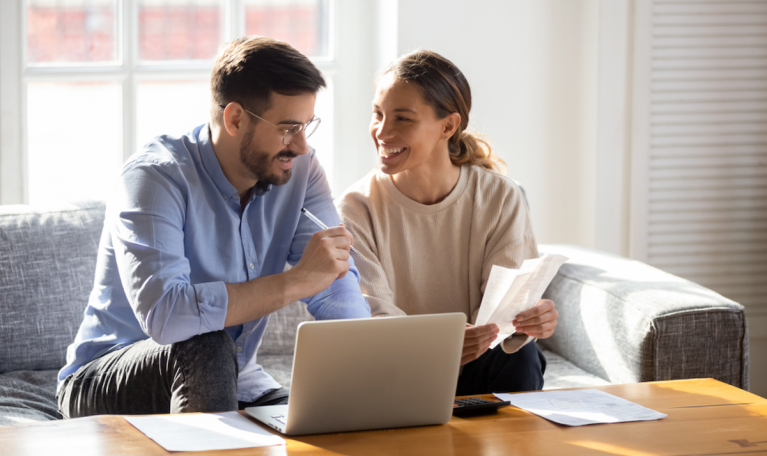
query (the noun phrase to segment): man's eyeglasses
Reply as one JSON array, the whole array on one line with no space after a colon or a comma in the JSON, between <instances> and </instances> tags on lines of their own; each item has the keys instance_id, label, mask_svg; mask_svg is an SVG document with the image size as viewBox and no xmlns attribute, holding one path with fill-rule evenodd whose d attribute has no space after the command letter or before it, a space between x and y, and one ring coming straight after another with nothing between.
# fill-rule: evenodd
<instances>
[{"instance_id":1,"label":"man's eyeglasses","mask_svg":"<svg viewBox=\"0 0 767 456\"><path fill-rule=\"evenodd\" d=\"M275 127L279 130L283 132L283 140L282 138L283 145L289 145L295 136L303 131L306 139L314 133L321 122L321 119L315 116L310 121L305 124L295 124L289 127L288 129L282 128L262 118L243 107L242 108L249 114ZM220 105L221 109L225 109L226 105Z\"/></svg>"}]
</instances>

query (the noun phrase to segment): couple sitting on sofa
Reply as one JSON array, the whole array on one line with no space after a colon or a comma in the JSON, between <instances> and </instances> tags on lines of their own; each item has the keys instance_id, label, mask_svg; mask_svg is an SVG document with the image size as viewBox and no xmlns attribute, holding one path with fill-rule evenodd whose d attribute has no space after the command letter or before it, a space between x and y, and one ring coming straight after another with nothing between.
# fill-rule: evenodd
<instances>
[{"instance_id":1,"label":"couple sitting on sofa","mask_svg":"<svg viewBox=\"0 0 767 456\"><path fill-rule=\"evenodd\" d=\"M326 84L316 66L286 43L262 37L247 37L222 46L212 72L212 105L210 122L181 137L160 136L124 164L115 192L108 203L98 257L95 285L74 343L67 349L67 365L60 371L57 397L61 414L68 418L100 414L140 414L225 411L287 402L288 393L256 364L256 354L270 314L296 300L304 301L317 320L378 316L462 311L473 322L492 266L518 267L523 260L539 256L520 189L500 173L503 163L491 153L487 143L466 131L471 103L470 86L460 71L448 60L432 52L414 52L393 63L377 82L370 130L381 165L339 198L337 213L324 173L306 141L320 122L314 115L316 92ZM490 351L498 326L467 326L456 395L542 389L546 361L533 339L550 337L558 319L553 301L544 300L515 319L517 333ZM313 222L300 214L303 206L332 228L318 231ZM283 272L286 260L294 266Z\"/></svg>"}]
</instances>

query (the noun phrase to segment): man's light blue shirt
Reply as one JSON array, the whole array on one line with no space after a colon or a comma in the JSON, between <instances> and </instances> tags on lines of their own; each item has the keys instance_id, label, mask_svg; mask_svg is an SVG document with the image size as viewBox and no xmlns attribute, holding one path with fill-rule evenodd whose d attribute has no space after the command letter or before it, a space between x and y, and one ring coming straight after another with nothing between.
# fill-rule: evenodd
<instances>
[{"instance_id":1,"label":"man's light blue shirt","mask_svg":"<svg viewBox=\"0 0 767 456\"><path fill-rule=\"evenodd\" d=\"M100 242L94 287L75 341L67 349L67 364L59 373L59 382L88 362L106 353L150 337L162 345L186 340L198 334L225 329L234 338L239 363L238 400L251 402L269 390L281 387L256 363L256 353L268 322L268 316L234 327L224 328L228 299L225 284L245 282L260 277L283 272L286 262L296 265L312 234L320 229L300 213L303 206L331 227L340 223L325 175L313 150L293 160L292 176L286 185L277 186L255 185L243 213L237 191L224 175L210 141L208 125L201 125L183 137L157 137L124 165L114 194L107 203L105 223ZM351 258L350 272L317 295L304 299L310 313L317 319L368 318L371 310L360 292L358 273Z\"/></svg>"}]
</instances>

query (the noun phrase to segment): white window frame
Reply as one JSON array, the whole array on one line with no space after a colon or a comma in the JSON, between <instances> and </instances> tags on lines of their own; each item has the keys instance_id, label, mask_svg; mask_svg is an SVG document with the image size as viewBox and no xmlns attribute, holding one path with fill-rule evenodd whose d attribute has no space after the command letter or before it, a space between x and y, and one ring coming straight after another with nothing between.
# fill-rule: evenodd
<instances>
[{"instance_id":1,"label":"white window frame","mask_svg":"<svg viewBox=\"0 0 767 456\"><path fill-rule=\"evenodd\" d=\"M182 79L209 78L213 61L137 64L137 44L136 3L131 0L118 0L119 17L117 26L127 31L118 42L121 52L119 65L110 66L81 66L74 68L59 66L44 66L26 67L26 15L24 0L0 1L0 119L0 204L27 204L29 200L26 133L26 92L28 83L94 79L121 82L123 90L122 131L123 160L136 151L136 88L139 81L149 79L157 80L169 76ZM329 0L329 56L311 59L334 88L334 142L333 160L330 166L336 171L331 186L336 194L373 166L375 159L374 154L360 155L360 149L367 145L368 100L372 97L372 75L375 71L376 55L369 49L374 43L376 3L351 0ZM246 17L239 13L243 5L241 0L224 0L223 41L228 41L244 34Z\"/></svg>"}]
</instances>

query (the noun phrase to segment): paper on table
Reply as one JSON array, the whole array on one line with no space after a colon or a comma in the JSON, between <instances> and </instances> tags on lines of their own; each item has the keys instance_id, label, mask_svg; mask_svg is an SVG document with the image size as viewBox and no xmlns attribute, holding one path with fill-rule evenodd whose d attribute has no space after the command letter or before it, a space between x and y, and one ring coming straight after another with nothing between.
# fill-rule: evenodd
<instances>
[{"instance_id":1,"label":"paper on table","mask_svg":"<svg viewBox=\"0 0 767 456\"><path fill-rule=\"evenodd\" d=\"M532 307L540 300L546 288L554 277L561 266L569 258L556 254L546 254L539 258L525 260L519 269L510 269L495 265L491 269L475 325L482 325L493 323L499 325L500 333L491 346L492 348L515 332L515 328L512 322L519 313Z\"/></svg>"},{"instance_id":2,"label":"paper on table","mask_svg":"<svg viewBox=\"0 0 767 456\"><path fill-rule=\"evenodd\" d=\"M236 412L226 412L214 414L183 414L148 416L123 416L127 421L148 437L169 451L199 451L243 448L276 445L285 445L285 440L278 436L270 433Z\"/></svg>"},{"instance_id":3,"label":"paper on table","mask_svg":"<svg viewBox=\"0 0 767 456\"><path fill-rule=\"evenodd\" d=\"M578 426L592 424L655 420L664 418L668 415L644 407L619 397L594 389L584 390L550 391L516 394L494 393L496 397L504 401L508 401L515 406L557 423L572 426Z\"/></svg>"}]
</instances>

